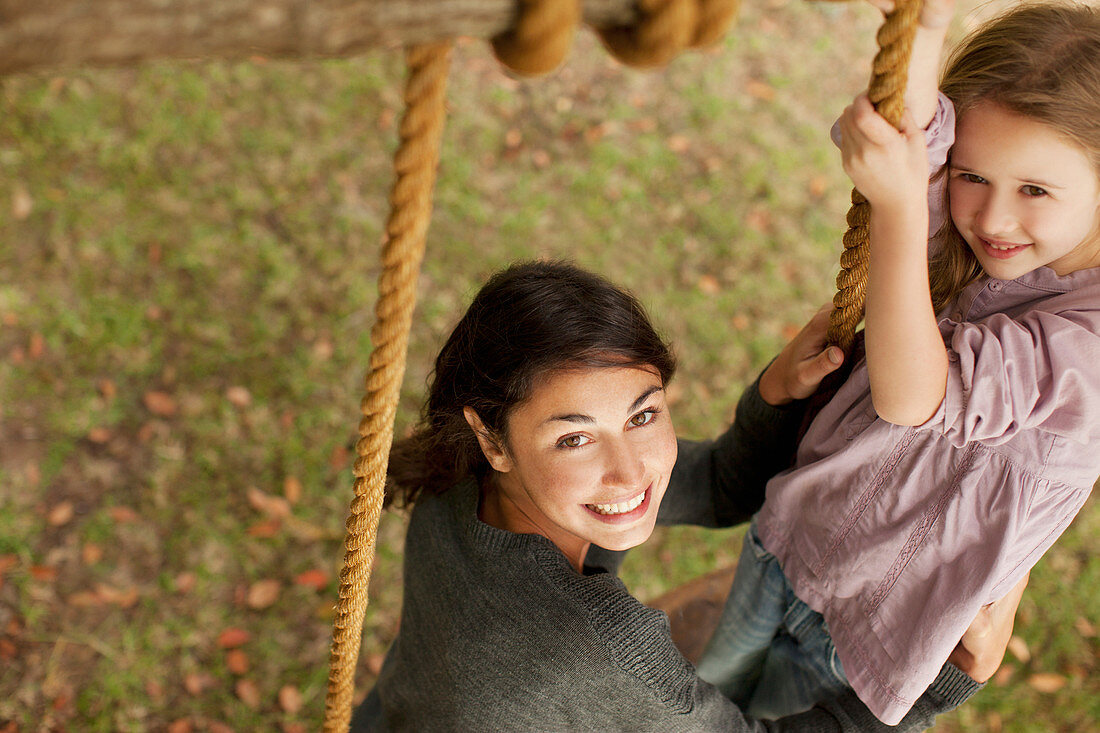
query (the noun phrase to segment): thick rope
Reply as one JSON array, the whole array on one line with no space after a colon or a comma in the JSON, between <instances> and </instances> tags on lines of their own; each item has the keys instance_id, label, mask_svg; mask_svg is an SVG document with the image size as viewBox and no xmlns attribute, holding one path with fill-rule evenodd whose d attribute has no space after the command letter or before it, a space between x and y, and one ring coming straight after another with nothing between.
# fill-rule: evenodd
<instances>
[{"instance_id":1,"label":"thick rope","mask_svg":"<svg viewBox=\"0 0 1100 733\"><path fill-rule=\"evenodd\" d=\"M445 90L450 61L450 41L409 48L406 55L409 72L405 93L406 109L400 127L400 142L394 161L396 175L378 285L379 294L371 336L374 345L366 378L356 450L354 494L346 524L345 558L340 577L339 599L334 625L323 731L344 733L350 724L354 674L358 659L371 565L373 560L398 397L403 376L417 282L431 213L432 195L445 115Z\"/></svg>"},{"instance_id":2,"label":"thick rope","mask_svg":"<svg viewBox=\"0 0 1100 733\"><path fill-rule=\"evenodd\" d=\"M899 127L904 108L904 97L913 42L923 0L896 0L895 9L887 15L876 36L880 49L874 60L868 95L878 112L895 127ZM857 326L863 318L870 247L869 237L870 203L854 188L851 195L852 205L847 215L848 230L843 237L844 250L840 258L841 270L836 279L838 291L834 297L827 340L847 351L852 343Z\"/></svg>"},{"instance_id":3,"label":"thick rope","mask_svg":"<svg viewBox=\"0 0 1100 733\"><path fill-rule=\"evenodd\" d=\"M580 0L520 0L519 17L512 29L493 38L491 44L498 60L516 73L531 76L549 73L562 63L569 51L582 14Z\"/></svg>"},{"instance_id":4,"label":"thick rope","mask_svg":"<svg viewBox=\"0 0 1100 733\"><path fill-rule=\"evenodd\" d=\"M639 68L650 68L664 65L686 48L706 46L716 41L723 35L739 8L739 0L638 0L639 19L634 25L628 26L596 29L607 50L622 63Z\"/></svg>"}]
</instances>

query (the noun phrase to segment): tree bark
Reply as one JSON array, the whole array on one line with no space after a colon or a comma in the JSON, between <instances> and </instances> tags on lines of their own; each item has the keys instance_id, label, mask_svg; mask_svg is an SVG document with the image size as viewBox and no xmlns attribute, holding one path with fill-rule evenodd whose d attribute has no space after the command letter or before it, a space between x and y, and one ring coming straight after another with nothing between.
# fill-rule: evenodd
<instances>
[{"instance_id":1,"label":"tree bark","mask_svg":"<svg viewBox=\"0 0 1100 733\"><path fill-rule=\"evenodd\" d=\"M0 0L0 75L57 67L130 65L149 60L173 58L239 58L254 55L283 58L322 57L346 57L380 46L413 44L457 36L488 38L507 30L514 20L519 0ZM583 0L585 23L602 27L630 24L635 17L634 0Z\"/></svg>"}]
</instances>

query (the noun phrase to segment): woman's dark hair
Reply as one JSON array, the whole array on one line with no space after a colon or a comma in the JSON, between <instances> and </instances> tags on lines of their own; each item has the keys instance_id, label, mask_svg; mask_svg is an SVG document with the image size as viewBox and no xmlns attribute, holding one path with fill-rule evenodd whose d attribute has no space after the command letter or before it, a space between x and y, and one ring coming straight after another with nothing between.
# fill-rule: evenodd
<instances>
[{"instance_id":1,"label":"woman's dark hair","mask_svg":"<svg viewBox=\"0 0 1100 733\"><path fill-rule=\"evenodd\" d=\"M510 413L527 399L540 380L562 369L590 367L652 367L667 385L675 370L675 359L636 298L601 277L567 263L542 261L516 264L492 276L476 296L437 357L421 421L412 436L394 443L390 461L386 503L411 504L421 492L441 493L469 475L482 480L491 469L462 410L469 405L480 418L492 439L505 446Z\"/></svg>"}]
</instances>

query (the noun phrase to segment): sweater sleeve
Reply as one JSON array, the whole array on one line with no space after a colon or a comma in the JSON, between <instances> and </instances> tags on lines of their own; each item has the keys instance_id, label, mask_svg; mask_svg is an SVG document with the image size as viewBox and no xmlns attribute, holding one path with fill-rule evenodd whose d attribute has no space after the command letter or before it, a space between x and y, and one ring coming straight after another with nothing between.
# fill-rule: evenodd
<instances>
[{"instance_id":1,"label":"sweater sleeve","mask_svg":"<svg viewBox=\"0 0 1100 733\"><path fill-rule=\"evenodd\" d=\"M766 483L772 476L788 467L794 452L797 433L805 407L801 401L782 407L771 406L762 399L756 382L743 393L738 405L734 422L723 435L712 441L679 440L678 456L658 517L660 524L694 524L711 527L731 526L747 520L763 503Z\"/></svg>"}]
</instances>

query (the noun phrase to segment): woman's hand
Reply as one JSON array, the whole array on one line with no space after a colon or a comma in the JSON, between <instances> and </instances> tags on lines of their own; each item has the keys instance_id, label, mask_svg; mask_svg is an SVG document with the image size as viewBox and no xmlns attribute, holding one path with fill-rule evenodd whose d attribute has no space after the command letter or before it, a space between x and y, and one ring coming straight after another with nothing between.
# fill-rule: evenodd
<instances>
[{"instance_id":1,"label":"woman's hand","mask_svg":"<svg viewBox=\"0 0 1100 733\"><path fill-rule=\"evenodd\" d=\"M1029 578L1028 574L1004 598L982 608L948 659L953 664L976 681L983 683L990 679L999 667L1012 634L1015 614Z\"/></svg>"},{"instance_id":2,"label":"woman's hand","mask_svg":"<svg viewBox=\"0 0 1100 733\"><path fill-rule=\"evenodd\" d=\"M844 111L839 121L843 167L856 187L871 203L873 207L885 207L890 210L898 210L907 206L925 208L927 204L928 171L927 152L922 129L917 128L908 112L902 117L902 130L898 130L877 113L865 93L859 96Z\"/></svg>"},{"instance_id":3,"label":"woman's hand","mask_svg":"<svg viewBox=\"0 0 1100 733\"><path fill-rule=\"evenodd\" d=\"M833 346L826 347L826 337L832 304L825 304L783 349L760 378L758 387L762 398L770 405L779 406L797 399L804 399L813 394L824 377L835 370L843 363L844 353L840 348Z\"/></svg>"}]
</instances>

